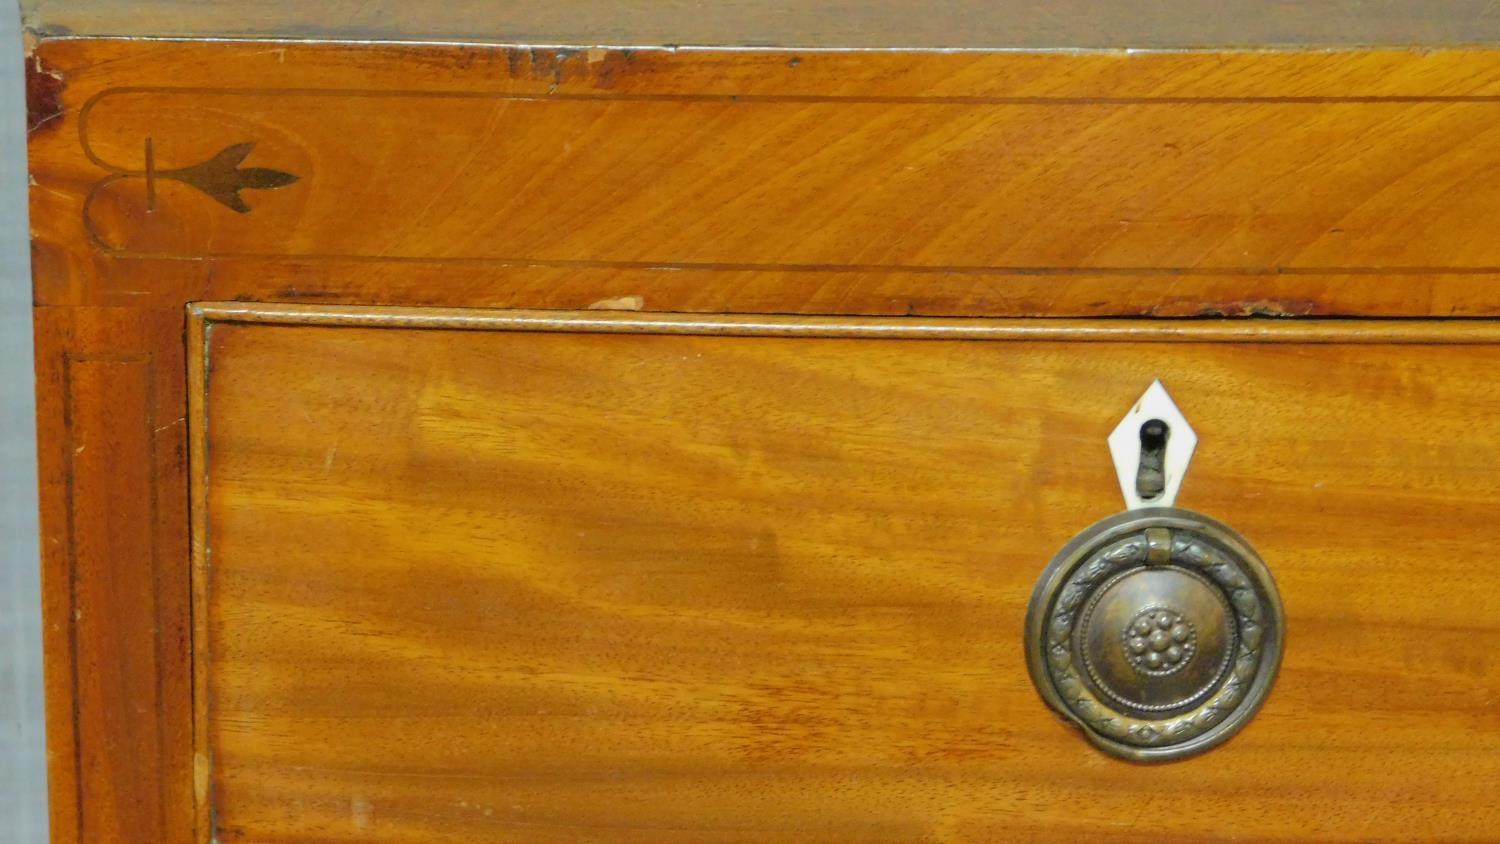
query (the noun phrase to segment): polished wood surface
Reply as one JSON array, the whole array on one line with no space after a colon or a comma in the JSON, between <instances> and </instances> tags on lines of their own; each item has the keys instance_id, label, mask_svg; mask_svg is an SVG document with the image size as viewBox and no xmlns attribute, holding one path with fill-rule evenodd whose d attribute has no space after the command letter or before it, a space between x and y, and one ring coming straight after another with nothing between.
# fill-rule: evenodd
<instances>
[{"instance_id":1,"label":"polished wood surface","mask_svg":"<svg viewBox=\"0 0 1500 844\"><path fill-rule=\"evenodd\" d=\"M210 722L250 754L215 767L194 730L195 682L240 680L251 662L191 664L194 643L218 641L190 612L188 537L190 443L186 304L207 300L247 363L275 339L334 348L329 371L269 397L258 434L240 406L214 430L268 438L283 421L305 434L267 468L299 480L323 434L273 412L361 382L390 391L391 408L325 408L390 439L439 432L426 453L460 476L509 458L480 449L464 471L459 406L504 411L504 379L473 350L565 356L639 346L646 384L683 403L677 422L601 414L613 446L680 434L708 475L683 513L713 516L733 500L729 484L778 481L822 495L821 527L864 530L904 554L809 574L823 548L786 552L804 596L832 602L859 588L849 611L874 644L853 646L830 604L772 603L772 555L741 535L756 518L795 538L791 501L753 501L725 522L656 536L690 481L651 462L618 482L663 494L637 504L580 499L575 518L640 515L616 550L569 556L571 568L491 570L483 554L444 564L473 600L520 601L506 586L580 588L608 575L577 566L675 542L704 569L659 566L680 600L624 569L593 608L532 591L539 638L586 610L677 644L607 652L590 640L514 638L576 673L569 705L615 700L648 732L553 749L547 800L484 804L509 822L538 818L533 837L694 836L630 824L690 812L661 796L698 787L722 838L791 831L822 806L825 827L871 838L949 837L1080 836L1104 829L1205 829L1215 811L1258 824L1266 837L1495 837L1476 790L1494 779L1492 628L1476 620L1493 584L1472 557L1489 538L1484 368L1494 336L1489 322L1011 320L1036 317L1194 316L1483 317L1500 315L1493 125L1500 96L1500 53L1483 46L1488 14L1476 4L1334 3L1256 17L1249 5L1113 4L1088 16L1081 0L976 19L962 3L897 16L909 46L969 36L986 45L1146 46L1140 31L1199 48L1238 32L1254 50L834 50L819 45L899 46L875 3L832 12L727 2L668 17L684 38L782 48L679 49L638 27L660 3L633 4L615 17L567 14L579 4L484 6L494 28L469 27L477 5L138 3L30 2L27 78L52 831L57 842L195 841L194 772L246 825L275 823L274 794L254 764L282 765L264 722ZM1100 467L1045 437L1044 421L1082 444L1086 425L1118 416L1113 392L1042 394L1040 381L1150 370L1214 391L1208 422L1271 419L1242 455L1227 438L1195 473L1188 500L1250 532L1295 588L1291 685L1226 753L1256 772L1248 805L1231 797L1232 765L1210 760L1206 779L1162 774L1198 801L1178 811L1138 773L1100 760L996 671L1020 657L957 620L1009 622L1024 576L1063 536L1116 506L1107 485L1062 489ZM420 802L406 761L385 795L336 768L306 792L331 830L300 837L354 836L353 818L390 837L422 838L421 818L389 813ZM1017 567L982 568L977 511L936 485L942 454L965 488L1016 508L984 515L987 537L1012 522L1044 532ZM570 416L522 441L580 467L547 489L571 491L614 461ZM606 383L558 395L564 372L514 374L537 410L573 413L606 396L639 412L649 399ZM811 406L811 382L773 383L773 370L808 375L815 363L864 374L871 398ZM704 429L733 417L731 386L756 388L812 439L777 428ZM388 346L411 343L438 374L476 368L480 382L433 382L431 416L410 416L414 373ZM981 373L1022 397L997 444L959 433L1002 408L992 392L945 396ZM660 787L634 809L630 784L579 765L653 752ZM747 675L754 646L786 647L793 667L831 650L831 673ZM920 512L873 488L842 505L827 483L911 474ZM921 425L837 429L875 401L895 414L916 407ZM743 466L735 438L758 447L807 445L788 466ZM1004 492L963 460L1029 460ZM283 35L303 42L80 37L149 34ZM730 673L722 689L686 678L705 652ZM1040 762L1042 748L1088 778L1067 792ZM741 757L755 762L745 780L688 781ZM511 47L412 43L463 27L468 42L518 39ZM865 717L887 700L902 723L935 723L932 735ZM713 367L649 355L703 343ZM1261 390L1253 408L1227 390L1230 369ZM464 835L464 806L445 806L432 823ZM370 373L334 337L375 344ZM965 546L972 553L924 575L918 563ZM1459 590L1438 601L1426 566L1450 575ZM501 629L487 622L452 632L474 646ZM1377 435L1360 470L1349 430ZM539 716L549 738L590 722ZM1351 42L1392 48L1276 49L1273 45ZM1336 492L1320 498L1304 486L1322 466ZM1356 693L1312 709L1314 686ZM963 318L861 324L859 315ZM325 483L356 483L336 454ZM726 621L680 602L715 597ZM482 730L479 749L526 736ZM380 591L380 624L405 619ZM596 682L628 664L660 671ZM448 741L434 759L462 762L464 747ZM342 557L326 577L354 577L354 558ZM340 327L250 325L263 310L280 322ZM906 648L944 644L925 665ZM751 616L768 627L709 630ZM347 750L358 729L320 738ZM337 42L363 33L408 43ZM750 568L714 567L715 551ZM1273 512L1306 529L1275 529ZM660 442L643 454L682 456Z\"/></svg>"},{"instance_id":2,"label":"polished wood surface","mask_svg":"<svg viewBox=\"0 0 1500 844\"><path fill-rule=\"evenodd\" d=\"M193 318L197 660L203 829L221 841L638 840L1022 840L1107 835L1116 840L1479 840L1500 827L1492 786L1499 776L1500 575L1482 563L1500 537L1494 522L1500 328L1493 325L1327 323L1174 325L1037 321L952 326L948 322L365 310L210 304ZM1122 506L1103 438L1152 378L1163 378L1202 439L1180 503L1227 520L1253 541L1277 576L1289 628L1282 674L1264 710L1227 746L1187 763L1147 768L1105 758L1048 712L1028 682L1020 640L1026 601L1041 566L1073 533Z\"/></svg>"},{"instance_id":3,"label":"polished wood surface","mask_svg":"<svg viewBox=\"0 0 1500 844\"><path fill-rule=\"evenodd\" d=\"M414 4L397 0L257 0L250 2L183 0L20 0L27 26L45 33L87 36L325 38L589 45L646 44L860 48L1222 48L1271 46L1462 45L1500 41L1500 14L1485 0L1215 0L1051 0L1045 4L1020 0L865 0L853 3L778 3L755 0L602 2L598 0L444 0L440 3Z\"/></svg>"},{"instance_id":4,"label":"polished wood surface","mask_svg":"<svg viewBox=\"0 0 1500 844\"><path fill-rule=\"evenodd\" d=\"M1500 215L1500 162L1488 135L1500 110L1500 54L1484 50L1225 53L1073 53L598 50L52 40L35 47L32 76L40 92L31 144L38 298L44 302L176 307L195 299L547 308L629 307L658 311L977 315L1488 315L1500 313L1500 252L1487 222Z\"/></svg>"},{"instance_id":5,"label":"polished wood surface","mask_svg":"<svg viewBox=\"0 0 1500 844\"><path fill-rule=\"evenodd\" d=\"M124 308L38 308L36 322L44 619L51 836L56 842L182 842L191 835L191 708L187 507L185 366L179 314Z\"/></svg>"},{"instance_id":6,"label":"polished wood surface","mask_svg":"<svg viewBox=\"0 0 1500 844\"><path fill-rule=\"evenodd\" d=\"M1476 237L1475 226L1500 216L1500 150L1487 139L1500 114L1500 102L1327 102L1046 99L1039 102L894 101L770 95L752 100L678 95L451 94L169 89L103 92L78 115L87 154L113 173L141 171L144 138L153 139L154 166L161 171L197 164L242 141L255 140L254 160L317 180L245 198L255 213L223 214L190 184L124 177L95 186L81 221L102 252L119 257L527 264L545 267L934 275L1115 274L1295 276L1500 273L1500 239ZM203 111L254 115L245 120L203 125ZM353 208L368 208L368 224L351 221ZM366 132L384 143L350 143Z\"/></svg>"}]
</instances>

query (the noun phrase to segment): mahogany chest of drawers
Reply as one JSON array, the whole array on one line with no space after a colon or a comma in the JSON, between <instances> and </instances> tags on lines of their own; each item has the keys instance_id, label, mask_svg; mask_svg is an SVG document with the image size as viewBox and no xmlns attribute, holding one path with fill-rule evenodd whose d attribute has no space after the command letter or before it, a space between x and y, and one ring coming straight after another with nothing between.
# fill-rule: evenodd
<instances>
[{"instance_id":1,"label":"mahogany chest of drawers","mask_svg":"<svg viewBox=\"0 0 1500 844\"><path fill-rule=\"evenodd\" d=\"M879 3L836 9L686 4L262 4L31 0L27 57L52 829L58 842L951 840L1497 840L1500 824L1500 61L1500 21L1479 3L1188 4Z\"/></svg>"}]
</instances>

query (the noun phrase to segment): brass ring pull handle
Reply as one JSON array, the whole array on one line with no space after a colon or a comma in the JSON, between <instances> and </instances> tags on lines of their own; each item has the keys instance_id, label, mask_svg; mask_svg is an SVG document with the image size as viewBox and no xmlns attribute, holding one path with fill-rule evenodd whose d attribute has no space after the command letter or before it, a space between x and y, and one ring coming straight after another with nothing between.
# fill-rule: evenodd
<instances>
[{"instance_id":1,"label":"brass ring pull handle","mask_svg":"<svg viewBox=\"0 0 1500 844\"><path fill-rule=\"evenodd\" d=\"M1225 525L1188 510L1162 506L1128 511L1098 522L1068 543L1046 567L1029 604L1025 635L1028 666L1037 690L1052 708L1081 728L1092 742L1113 755L1140 761L1179 759L1214 747L1238 731L1264 702L1278 670L1283 640L1283 613L1275 584L1265 565L1245 540Z\"/></svg>"}]
</instances>

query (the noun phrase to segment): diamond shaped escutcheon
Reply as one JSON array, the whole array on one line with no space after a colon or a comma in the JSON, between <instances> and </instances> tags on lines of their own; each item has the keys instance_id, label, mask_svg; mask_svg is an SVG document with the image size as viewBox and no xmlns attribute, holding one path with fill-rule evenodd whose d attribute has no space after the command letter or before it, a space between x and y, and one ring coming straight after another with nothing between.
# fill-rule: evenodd
<instances>
[{"instance_id":1,"label":"diamond shaped escutcheon","mask_svg":"<svg viewBox=\"0 0 1500 844\"><path fill-rule=\"evenodd\" d=\"M1159 380L1154 381L1108 437L1108 442L1123 496L1128 509L1173 506L1197 445L1198 436ZM1142 455L1147 449L1143 443L1143 427L1154 420L1165 424L1165 440L1159 450L1159 465L1149 459L1143 467ZM1160 492L1154 496L1143 492L1140 483L1141 472L1154 472L1160 470Z\"/></svg>"}]
</instances>

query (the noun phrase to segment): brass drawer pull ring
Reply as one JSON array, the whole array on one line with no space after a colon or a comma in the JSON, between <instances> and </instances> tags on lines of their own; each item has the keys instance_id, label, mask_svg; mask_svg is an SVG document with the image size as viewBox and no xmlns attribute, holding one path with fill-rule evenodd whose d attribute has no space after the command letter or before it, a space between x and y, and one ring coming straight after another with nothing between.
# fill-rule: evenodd
<instances>
[{"instance_id":1,"label":"brass drawer pull ring","mask_svg":"<svg viewBox=\"0 0 1500 844\"><path fill-rule=\"evenodd\" d=\"M1025 636L1028 665L1033 682L1049 706L1082 729L1093 743L1115 756L1141 761L1177 759L1207 750L1229 738L1253 716L1271 689L1279 664L1283 640L1283 613L1273 578L1254 549L1232 529L1203 515L1179 508L1146 506L1114 515L1088 528L1064 546L1043 572L1028 607ZM1161 450L1154 457L1135 460L1142 470L1180 482L1183 467L1160 466ZM1122 471L1121 484L1128 501L1142 486ZM1180 420L1165 422L1175 436L1188 427ZM1136 442L1161 443L1156 430Z\"/></svg>"}]
</instances>

